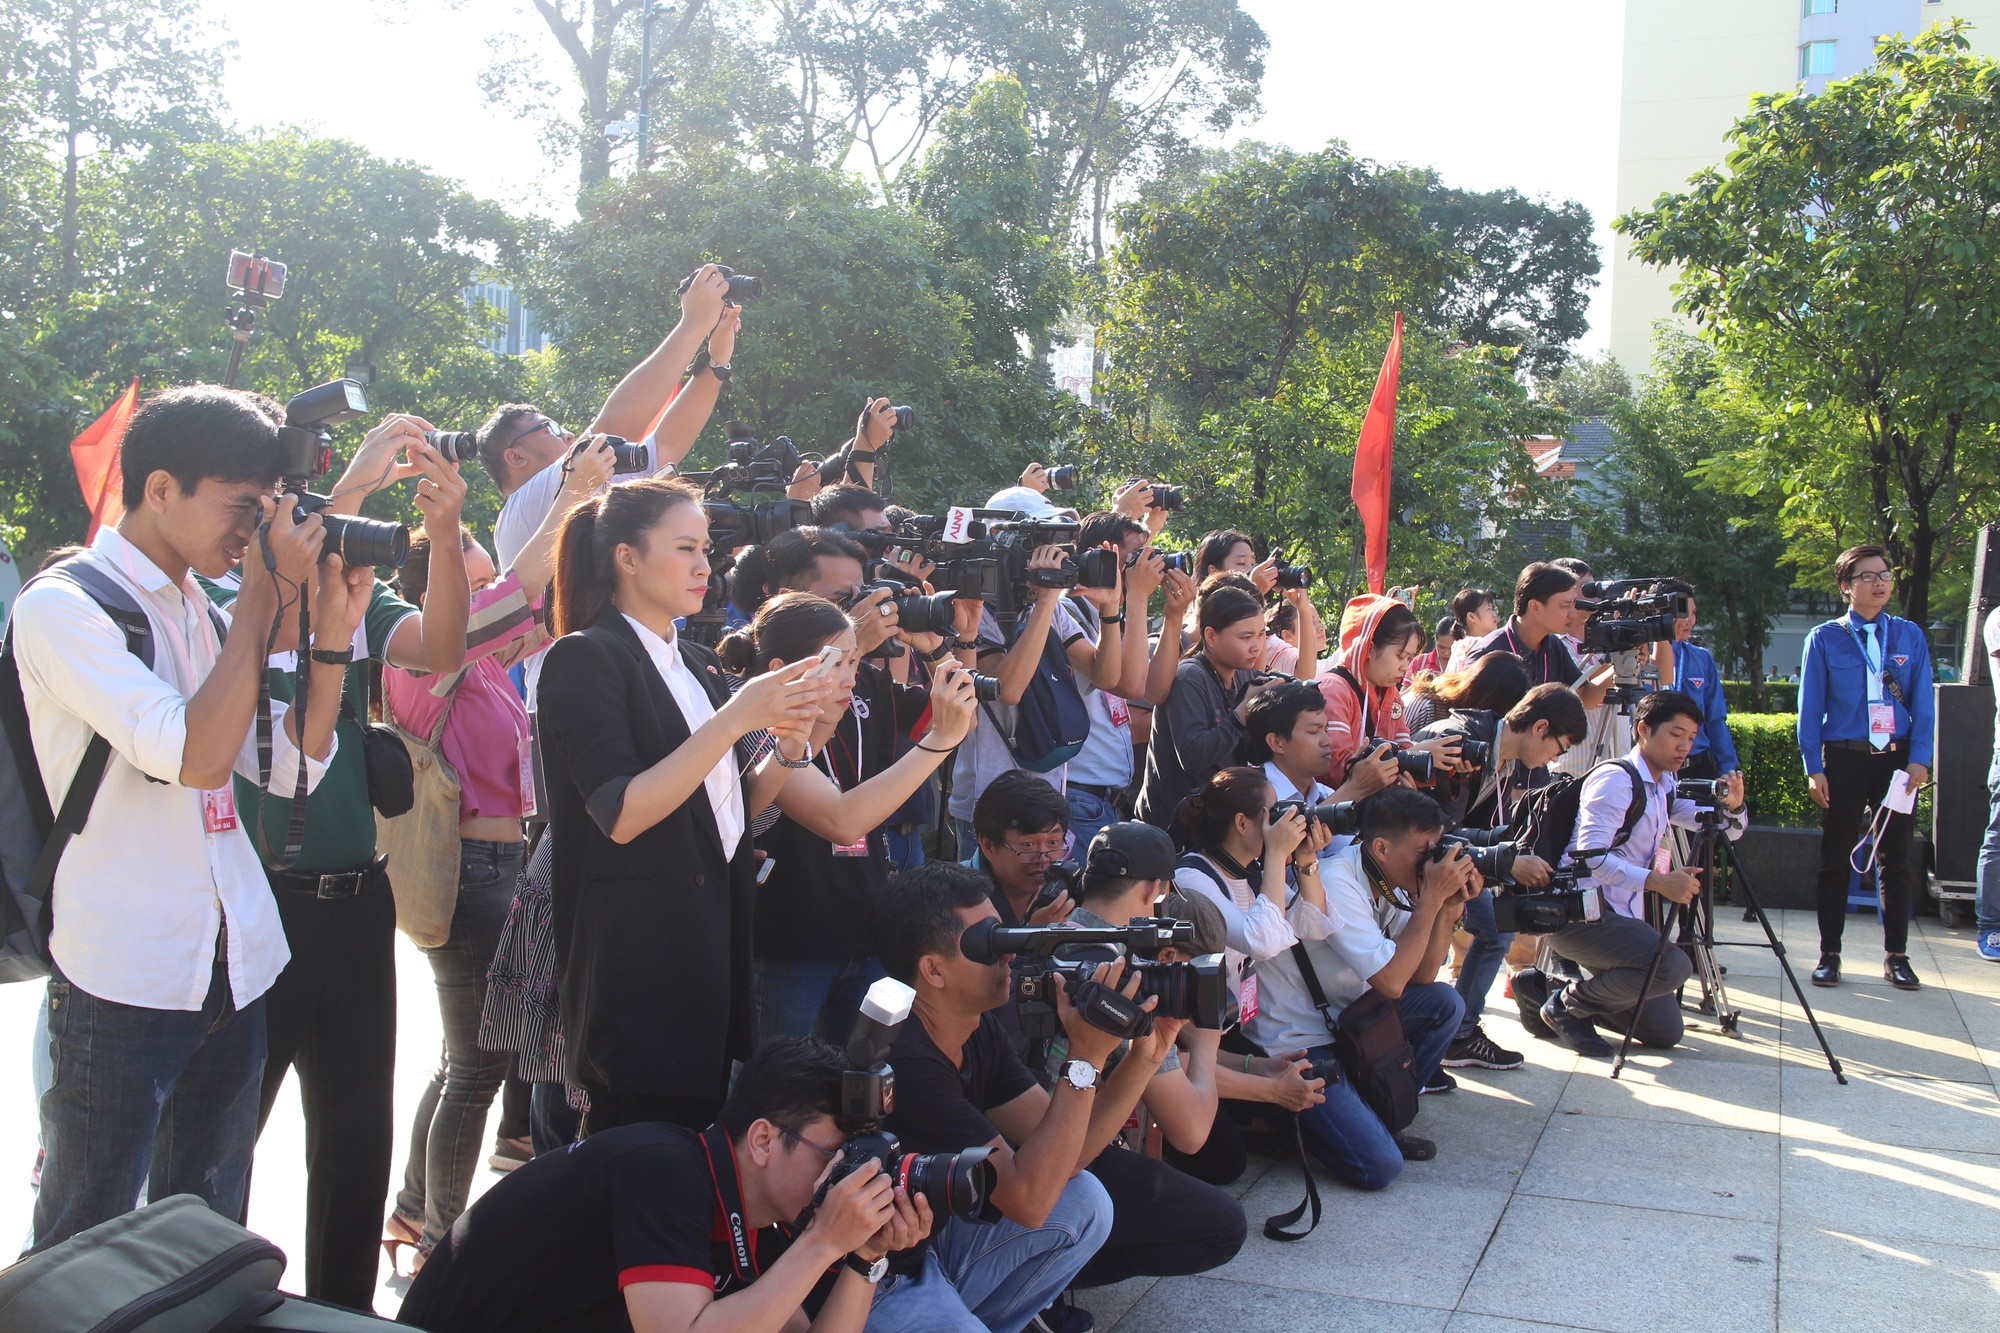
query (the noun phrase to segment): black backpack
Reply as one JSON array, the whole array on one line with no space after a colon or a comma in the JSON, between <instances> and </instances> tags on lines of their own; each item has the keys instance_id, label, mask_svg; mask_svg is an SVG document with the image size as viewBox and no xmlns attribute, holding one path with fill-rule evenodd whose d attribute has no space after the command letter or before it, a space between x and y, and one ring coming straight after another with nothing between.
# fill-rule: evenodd
<instances>
[{"instance_id":1,"label":"black backpack","mask_svg":"<svg viewBox=\"0 0 2000 1333\"><path fill-rule=\"evenodd\" d=\"M1004 727L987 703L980 704L988 722L1003 739L1020 768L1039 774L1050 772L1069 762L1080 750L1090 731L1089 712L1077 687L1065 648L1052 632L1046 636L1036 671L1014 711L1013 728Z\"/></svg>"},{"instance_id":2,"label":"black backpack","mask_svg":"<svg viewBox=\"0 0 2000 1333\"><path fill-rule=\"evenodd\" d=\"M1581 792L1589 776L1611 764L1623 769L1631 781L1632 797L1620 828L1610 847L1623 846L1645 810L1646 795L1642 777L1630 761L1606 760L1582 776L1564 775L1524 796L1508 828L1515 842L1553 867L1559 864L1568 848L1579 817ZM1592 848L1585 851L1604 852L1611 848Z\"/></svg>"}]
</instances>

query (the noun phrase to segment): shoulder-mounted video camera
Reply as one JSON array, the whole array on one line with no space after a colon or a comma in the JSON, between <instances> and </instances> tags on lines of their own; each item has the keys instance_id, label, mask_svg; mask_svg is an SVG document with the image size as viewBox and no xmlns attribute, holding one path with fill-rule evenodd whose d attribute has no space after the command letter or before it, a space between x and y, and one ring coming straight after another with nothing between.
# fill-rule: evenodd
<instances>
[{"instance_id":1,"label":"shoulder-mounted video camera","mask_svg":"<svg viewBox=\"0 0 2000 1333\"><path fill-rule=\"evenodd\" d=\"M1664 580L1664 576L1649 576L1602 583L1593 582L1583 585L1577 606L1589 613L1581 643L1590 652L1615 653L1674 639L1675 621L1688 613L1689 599L1683 594L1655 591Z\"/></svg>"}]
</instances>

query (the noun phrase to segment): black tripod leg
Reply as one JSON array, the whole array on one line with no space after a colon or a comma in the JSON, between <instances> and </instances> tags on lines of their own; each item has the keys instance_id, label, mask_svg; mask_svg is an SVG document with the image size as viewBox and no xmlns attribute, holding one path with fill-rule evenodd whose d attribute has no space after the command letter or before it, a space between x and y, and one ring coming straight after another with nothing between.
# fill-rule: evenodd
<instances>
[{"instance_id":1,"label":"black tripod leg","mask_svg":"<svg viewBox=\"0 0 2000 1333\"><path fill-rule=\"evenodd\" d=\"M1742 892L1746 905L1746 919L1754 919L1762 926L1770 946L1781 965L1786 979L1799 1003L1838 1083L1845 1086L1848 1082L1840 1063L1833 1053L1790 964L1784 944L1778 938L1747 873L1732 844L1726 840L1720 843L1732 872L1732 881Z\"/></svg>"},{"instance_id":2,"label":"black tripod leg","mask_svg":"<svg viewBox=\"0 0 2000 1333\"><path fill-rule=\"evenodd\" d=\"M1611 1073L1613 1079L1617 1079L1624 1065L1652 985L1666 950L1670 947L1679 947L1673 943L1675 915L1680 909L1679 905L1669 903L1662 920L1658 945L1651 959L1642 985L1640 997L1633 1006Z\"/></svg>"}]
</instances>

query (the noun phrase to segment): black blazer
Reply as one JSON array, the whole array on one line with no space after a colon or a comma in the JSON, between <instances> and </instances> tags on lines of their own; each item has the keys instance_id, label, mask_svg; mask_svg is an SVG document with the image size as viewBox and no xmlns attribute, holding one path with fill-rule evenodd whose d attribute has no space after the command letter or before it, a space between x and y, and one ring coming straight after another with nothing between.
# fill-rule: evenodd
<instances>
[{"instance_id":1,"label":"black blazer","mask_svg":"<svg viewBox=\"0 0 2000 1333\"><path fill-rule=\"evenodd\" d=\"M688 739L691 729L630 624L614 607L588 628L564 636L548 648L539 681L538 724L548 782L553 849L551 895L560 1008L572 1083L594 1093L701 1098L723 1096L730 1060L749 1057L751 1035L751 912L754 856L747 829L733 858L725 859L713 811L701 788L668 817L623 846L609 838L629 782ZM682 638L680 654L718 709L729 699L727 682L713 653Z\"/></svg>"}]
</instances>

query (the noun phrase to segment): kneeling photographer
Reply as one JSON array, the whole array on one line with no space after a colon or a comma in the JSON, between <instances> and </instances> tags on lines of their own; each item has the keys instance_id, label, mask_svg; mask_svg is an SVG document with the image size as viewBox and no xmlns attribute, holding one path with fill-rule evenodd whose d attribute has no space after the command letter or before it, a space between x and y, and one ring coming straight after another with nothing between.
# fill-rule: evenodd
<instances>
[{"instance_id":1,"label":"kneeling photographer","mask_svg":"<svg viewBox=\"0 0 2000 1333\"><path fill-rule=\"evenodd\" d=\"M1440 785L1439 797L1450 826L1470 844L1500 854L1506 874L1494 877L1535 888L1547 885L1552 867L1531 854L1516 852L1510 831L1522 797L1548 780L1548 765L1587 734L1587 716L1580 700L1567 686L1548 683L1532 688L1503 717L1485 709L1456 711L1419 733L1420 738L1448 734L1464 738L1461 751L1480 765L1472 775ZM1467 902L1463 927L1474 937L1455 985L1466 1008L1456 1036L1442 1059L1445 1067L1519 1068L1523 1055L1497 1046L1479 1023L1485 1002L1515 937L1498 929L1494 891L1488 887ZM1509 660L1497 653L1481 660L1481 664Z\"/></svg>"},{"instance_id":2,"label":"kneeling photographer","mask_svg":"<svg viewBox=\"0 0 2000 1333\"><path fill-rule=\"evenodd\" d=\"M1609 1056L1613 1048L1592 1027L1596 1022L1622 1031L1635 1008L1640 1011L1635 1036L1649 1047L1668 1048L1680 1042L1684 1027L1676 993L1692 974L1689 957L1645 921L1645 894L1653 893L1677 905L1691 903L1701 889L1697 871L1671 869L1669 826L1696 827L1703 806L1719 806L1727 813L1726 834L1739 839L1746 824L1741 776L1731 773L1710 782L1676 781L1705 718L1699 705L1685 693L1665 689L1642 698L1634 714L1635 747L1626 757L1597 766L1582 782L1575 825L1566 845L1566 860L1583 870L1577 887L1598 892L1605 910L1598 919L1573 922L1549 936L1557 954L1589 971L1590 977L1549 990L1538 1014L1557 1039L1582 1055ZM1515 977L1515 994L1525 1019L1550 981L1531 968ZM1650 988L1644 982L1656 953L1660 960Z\"/></svg>"},{"instance_id":3,"label":"kneeling photographer","mask_svg":"<svg viewBox=\"0 0 2000 1333\"><path fill-rule=\"evenodd\" d=\"M567 1150L537 1157L507 1176L458 1219L410 1285L398 1321L440 1333L628 1327L638 1333L683 1333L697 1326L760 1333L795 1327L805 1303L832 1268L837 1273L811 1326L822 1333L863 1329L890 1252L908 1250L929 1235L936 1215L922 1190L912 1192L871 1159L822 1190L844 1155L843 1091L847 1062L830 1046L801 1037L770 1042L744 1066L714 1125L701 1132L662 1122L629 1125L596 1134Z\"/></svg>"},{"instance_id":4,"label":"kneeling photographer","mask_svg":"<svg viewBox=\"0 0 2000 1333\"><path fill-rule=\"evenodd\" d=\"M1325 1083L1322 1103L1298 1113L1305 1148L1337 1179L1360 1189L1382 1190L1400 1174L1405 1160L1431 1160L1437 1145L1401 1131L1415 1113L1417 1090L1432 1077L1457 1029L1464 1006L1450 985L1437 980L1465 901L1479 891L1480 882L1463 848L1444 844L1444 815L1432 798L1407 787L1390 787L1362 803L1358 841L1326 862L1325 911L1310 910L1303 894L1290 915L1302 944L1258 963L1258 1011L1244 1026L1249 1039L1268 1054L1303 1050ZM1337 1033L1356 1034L1395 1018L1413 1056L1407 1074L1340 1055Z\"/></svg>"}]
</instances>

